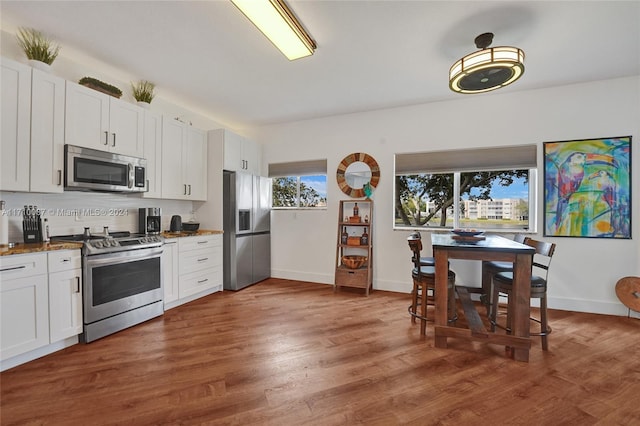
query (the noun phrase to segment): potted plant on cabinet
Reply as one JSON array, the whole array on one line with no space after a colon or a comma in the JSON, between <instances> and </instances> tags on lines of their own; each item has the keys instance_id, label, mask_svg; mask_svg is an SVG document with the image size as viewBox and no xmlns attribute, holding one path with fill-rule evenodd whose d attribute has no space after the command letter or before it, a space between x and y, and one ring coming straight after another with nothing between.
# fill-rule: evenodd
<instances>
[{"instance_id":1,"label":"potted plant on cabinet","mask_svg":"<svg viewBox=\"0 0 640 426\"><path fill-rule=\"evenodd\" d=\"M133 95L139 105L149 110L149 107L151 102L155 96L154 92L155 84L146 80L142 80L131 84L132 90Z\"/></svg>"},{"instance_id":2,"label":"potted plant on cabinet","mask_svg":"<svg viewBox=\"0 0 640 426\"><path fill-rule=\"evenodd\" d=\"M57 57L60 50L60 46L54 43L41 32L31 28L19 28L16 36L18 43L26 55L29 60L29 64L34 67L51 73L51 65Z\"/></svg>"}]
</instances>

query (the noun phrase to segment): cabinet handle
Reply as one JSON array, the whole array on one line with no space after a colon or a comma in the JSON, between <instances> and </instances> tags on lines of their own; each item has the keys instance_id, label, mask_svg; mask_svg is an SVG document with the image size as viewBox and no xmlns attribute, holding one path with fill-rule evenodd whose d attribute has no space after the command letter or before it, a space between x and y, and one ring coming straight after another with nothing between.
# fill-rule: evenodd
<instances>
[{"instance_id":1,"label":"cabinet handle","mask_svg":"<svg viewBox=\"0 0 640 426\"><path fill-rule=\"evenodd\" d=\"M116 145L116 133L111 134L113 135L113 142L112 147L115 147Z\"/></svg>"},{"instance_id":2,"label":"cabinet handle","mask_svg":"<svg viewBox=\"0 0 640 426\"><path fill-rule=\"evenodd\" d=\"M76 276L75 279L76 277L76 288L75 293L80 293L80 277Z\"/></svg>"},{"instance_id":3,"label":"cabinet handle","mask_svg":"<svg viewBox=\"0 0 640 426\"><path fill-rule=\"evenodd\" d=\"M26 267L26 265L20 265L22 266L11 267L3 269L0 270L0 272L10 271L12 270L25 269Z\"/></svg>"},{"instance_id":4,"label":"cabinet handle","mask_svg":"<svg viewBox=\"0 0 640 426\"><path fill-rule=\"evenodd\" d=\"M150 188L150 182L148 178L146 181L146 191L148 192Z\"/></svg>"},{"instance_id":5,"label":"cabinet handle","mask_svg":"<svg viewBox=\"0 0 640 426\"><path fill-rule=\"evenodd\" d=\"M64 263L69 262L72 260L69 258L64 258L66 259L61 259L61 263Z\"/></svg>"},{"instance_id":6,"label":"cabinet handle","mask_svg":"<svg viewBox=\"0 0 640 426\"><path fill-rule=\"evenodd\" d=\"M188 187L188 195L191 195L191 184L189 184Z\"/></svg>"},{"instance_id":7,"label":"cabinet handle","mask_svg":"<svg viewBox=\"0 0 640 426\"><path fill-rule=\"evenodd\" d=\"M108 145L108 131L103 132L105 133L105 141L104 145Z\"/></svg>"},{"instance_id":8,"label":"cabinet handle","mask_svg":"<svg viewBox=\"0 0 640 426\"><path fill-rule=\"evenodd\" d=\"M62 170L60 169L57 171L58 175L58 181L57 185L60 186L62 185Z\"/></svg>"},{"instance_id":9,"label":"cabinet handle","mask_svg":"<svg viewBox=\"0 0 640 426\"><path fill-rule=\"evenodd\" d=\"M184 184L184 194L182 195L187 195L187 184Z\"/></svg>"},{"instance_id":10,"label":"cabinet handle","mask_svg":"<svg viewBox=\"0 0 640 426\"><path fill-rule=\"evenodd\" d=\"M197 244L205 244L209 242L206 240L202 241L197 242Z\"/></svg>"},{"instance_id":11,"label":"cabinet handle","mask_svg":"<svg viewBox=\"0 0 640 426\"><path fill-rule=\"evenodd\" d=\"M202 280L198 280L198 284L200 284L208 281L208 279L204 279Z\"/></svg>"},{"instance_id":12,"label":"cabinet handle","mask_svg":"<svg viewBox=\"0 0 640 426\"><path fill-rule=\"evenodd\" d=\"M207 261L209 259L207 258L202 258L197 260L199 262Z\"/></svg>"}]
</instances>

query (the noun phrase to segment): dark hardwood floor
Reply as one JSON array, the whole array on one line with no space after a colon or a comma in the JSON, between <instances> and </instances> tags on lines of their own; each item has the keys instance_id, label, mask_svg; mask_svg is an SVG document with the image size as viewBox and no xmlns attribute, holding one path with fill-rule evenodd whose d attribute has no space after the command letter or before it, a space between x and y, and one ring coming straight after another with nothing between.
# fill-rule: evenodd
<instances>
[{"instance_id":1,"label":"dark hardwood floor","mask_svg":"<svg viewBox=\"0 0 640 426\"><path fill-rule=\"evenodd\" d=\"M215 294L166 312L164 316L86 345L80 344L1 373L1 425L25 424L70 425L197 425L202 424L275 425L431 425L517 424L522 425L640 425L640 323L638 319L550 310L550 350L543 353L536 338L528 365L505 358L504 347L450 340L449 349L434 349L432 324L428 325L426 339L419 335L419 324L412 325L407 311L410 295L376 291L366 298L361 291L344 289L334 294L331 286L275 279L271 279L241 291Z\"/></svg>"}]
</instances>

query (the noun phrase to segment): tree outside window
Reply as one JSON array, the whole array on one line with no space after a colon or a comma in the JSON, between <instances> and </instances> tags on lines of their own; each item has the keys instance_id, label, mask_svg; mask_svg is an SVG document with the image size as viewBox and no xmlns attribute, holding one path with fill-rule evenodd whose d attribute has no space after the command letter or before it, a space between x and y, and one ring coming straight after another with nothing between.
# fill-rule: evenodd
<instances>
[{"instance_id":1,"label":"tree outside window","mask_svg":"<svg viewBox=\"0 0 640 426\"><path fill-rule=\"evenodd\" d=\"M326 207L326 175L313 175L309 176L297 176L277 177L273 178L272 185L272 203L274 208L307 208Z\"/></svg>"},{"instance_id":2,"label":"tree outside window","mask_svg":"<svg viewBox=\"0 0 640 426\"><path fill-rule=\"evenodd\" d=\"M395 227L400 228L407 227L452 228L463 227L488 229L519 230L529 229L529 183L530 169L444 173L427 173L396 175L395 208Z\"/></svg>"}]
</instances>

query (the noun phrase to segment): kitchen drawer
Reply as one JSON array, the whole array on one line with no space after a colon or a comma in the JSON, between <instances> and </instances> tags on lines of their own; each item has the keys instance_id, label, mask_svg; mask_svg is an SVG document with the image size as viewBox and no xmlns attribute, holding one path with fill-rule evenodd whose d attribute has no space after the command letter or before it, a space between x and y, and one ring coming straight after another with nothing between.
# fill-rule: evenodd
<instances>
[{"instance_id":1,"label":"kitchen drawer","mask_svg":"<svg viewBox=\"0 0 640 426\"><path fill-rule=\"evenodd\" d=\"M335 276L335 284L338 286L342 286L363 288L367 288L367 268L353 270L344 268L337 268Z\"/></svg>"},{"instance_id":2,"label":"kitchen drawer","mask_svg":"<svg viewBox=\"0 0 640 426\"><path fill-rule=\"evenodd\" d=\"M34 254L13 255L0 257L0 278L3 280L47 274L47 253L36 253Z\"/></svg>"},{"instance_id":3,"label":"kitchen drawer","mask_svg":"<svg viewBox=\"0 0 640 426\"><path fill-rule=\"evenodd\" d=\"M180 276L179 294L179 298L187 297L210 289L216 287L222 288L222 267L211 268L201 271L191 273Z\"/></svg>"},{"instance_id":4,"label":"kitchen drawer","mask_svg":"<svg viewBox=\"0 0 640 426\"><path fill-rule=\"evenodd\" d=\"M52 251L48 253L48 269L50 273L81 268L81 255L80 250L60 250L56 251Z\"/></svg>"},{"instance_id":5,"label":"kitchen drawer","mask_svg":"<svg viewBox=\"0 0 640 426\"><path fill-rule=\"evenodd\" d=\"M222 246L212 246L202 249L184 252L180 252L179 257L179 273L180 275L212 268L220 267L222 262Z\"/></svg>"},{"instance_id":6,"label":"kitchen drawer","mask_svg":"<svg viewBox=\"0 0 640 426\"><path fill-rule=\"evenodd\" d=\"M208 235L204 236L183 237L179 238L179 252L202 249L209 247L222 247L222 235Z\"/></svg>"}]
</instances>

